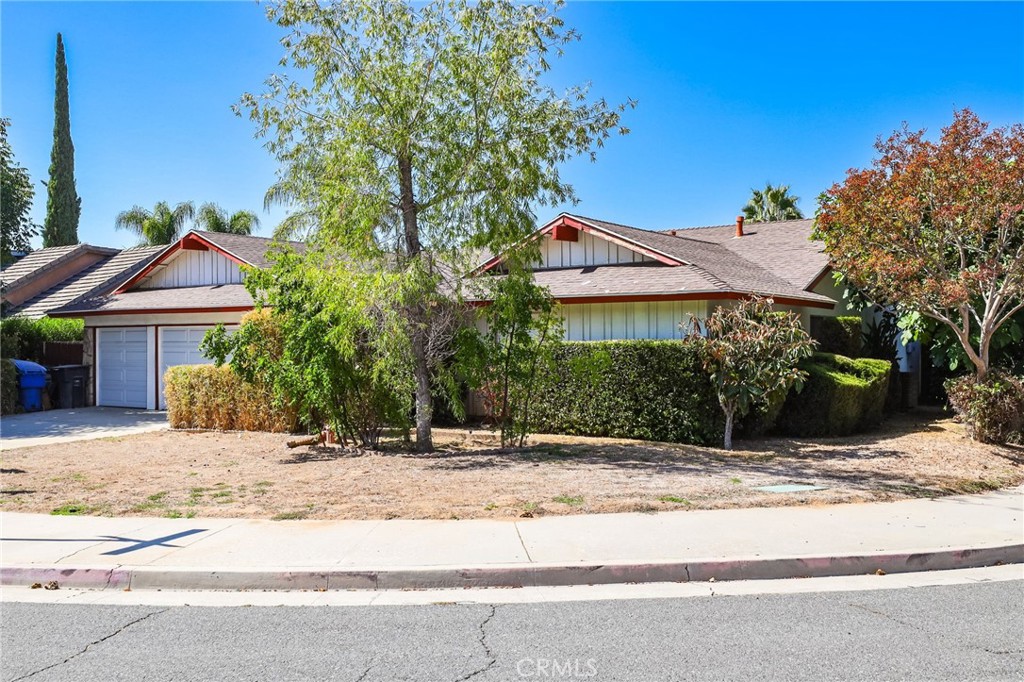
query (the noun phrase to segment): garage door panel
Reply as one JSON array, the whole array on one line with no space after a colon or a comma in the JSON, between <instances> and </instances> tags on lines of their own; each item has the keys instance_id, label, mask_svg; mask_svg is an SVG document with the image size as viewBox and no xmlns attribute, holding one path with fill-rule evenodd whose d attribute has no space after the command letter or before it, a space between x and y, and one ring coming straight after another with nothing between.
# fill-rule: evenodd
<instances>
[{"instance_id":1,"label":"garage door panel","mask_svg":"<svg viewBox=\"0 0 1024 682\"><path fill-rule=\"evenodd\" d=\"M115 329L99 329L98 336L98 348L97 405L146 408L147 404L148 374L148 336L146 328Z\"/></svg>"}]
</instances>

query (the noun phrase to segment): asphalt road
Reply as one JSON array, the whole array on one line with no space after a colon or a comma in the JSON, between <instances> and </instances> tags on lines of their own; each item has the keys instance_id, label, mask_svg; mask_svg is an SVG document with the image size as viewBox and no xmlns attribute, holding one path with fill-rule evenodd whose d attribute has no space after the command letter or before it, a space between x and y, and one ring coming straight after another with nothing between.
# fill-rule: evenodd
<instances>
[{"instance_id":1,"label":"asphalt road","mask_svg":"<svg viewBox=\"0 0 1024 682\"><path fill-rule=\"evenodd\" d=\"M2 680L149 680L439 680L763 680L1024 680L1024 580L882 591L523 604L338 607L135 607L13 603L0 604Z\"/></svg>"}]
</instances>

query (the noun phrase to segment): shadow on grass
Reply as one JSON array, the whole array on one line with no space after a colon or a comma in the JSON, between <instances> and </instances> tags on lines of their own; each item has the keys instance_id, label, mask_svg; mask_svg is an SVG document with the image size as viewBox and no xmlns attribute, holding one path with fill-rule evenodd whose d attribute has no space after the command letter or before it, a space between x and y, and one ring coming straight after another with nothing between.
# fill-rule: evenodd
<instances>
[{"instance_id":1,"label":"shadow on grass","mask_svg":"<svg viewBox=\"0 0 1024 682\"><path fill-rule=\"evenodd\" d=\"M428 454L413 453L408 444L396 439L382 442L382 449L373 451L335 446L316 446L296 452L281 462L287 464L348 460L368 456L417 460L427 470L442 472L499 470L528 465L561 465L626 471L636 475L709 477L819 485L830 488L882 492L911 497L934 497L956 493L980 492L1001 487L1002 482L973 476L932 478L922 485L922 469L900 464L893 472L870 467L871 460L909 460L913 455L886 444L901 436L926 433L940 434L949 430L935 422L947 416L935 409L894 416L874 432L845 437L816 439L779 437L739 441L735 452L689 445L651 442L594 443L538 443L519 449L498 447L496 434L486 431L439 432L439 450ZM1002 455L1015 464L1022 464L1020 453ZM866 463L861 471L857 463Z\"/></svg>"}]
</instances>

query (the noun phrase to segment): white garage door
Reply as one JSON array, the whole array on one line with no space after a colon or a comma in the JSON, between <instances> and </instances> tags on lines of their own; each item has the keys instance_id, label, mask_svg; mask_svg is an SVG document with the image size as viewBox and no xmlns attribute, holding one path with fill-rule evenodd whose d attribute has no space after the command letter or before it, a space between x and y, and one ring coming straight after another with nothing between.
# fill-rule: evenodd
<instances>
[{"instance_id":1,"label":"white garage door","mask_svg":"<svg viewBox=\"0 0 1024 682\"><path fill-rule=\"evenodd\" d=\"M147 408L147 352L148 346L146 328L100 328L98 332L97 404L103 406Z\"/></svg>"},{"instance_id":2,"label":"white garage door","mask_svg":"<svg viewBox=\"0 0 1024 682\"><path fill-rule=\"evenodd\" d=\"M160 382L159 401L161 410L166 408L163 377L169 367L183 365L211 364L212 361L203 355L199 348L200 344L206 333L211 327L169 327L161 328L159 336Z\"/></svg>"}]
</instances>

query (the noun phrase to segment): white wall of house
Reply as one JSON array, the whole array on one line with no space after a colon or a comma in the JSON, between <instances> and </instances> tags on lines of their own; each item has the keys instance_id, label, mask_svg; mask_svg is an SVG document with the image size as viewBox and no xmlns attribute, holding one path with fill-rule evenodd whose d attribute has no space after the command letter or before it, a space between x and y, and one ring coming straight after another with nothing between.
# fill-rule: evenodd
<instances>
[{"instance_id":1,"label":"white wall of house","mask_svg":"<svg viewBox=\"0 0 1024 682\"><path fill-rule=\"evenodd\" d=\"M566 241L556 241L546 234L540 246L541 261L537 268L585 267L583 266L623 263L651 262L653 259L629 249L580 231L576 242Z\"/></svg>"},{"instance_id":2,"label":"white wall of house","mask_svg":"<svg viewBox=\"0 0 1024 682\"><path fill-rule=\"evenodd\" d=\"M663 301L655 302L600 303L580 304L565 303L561 306L564 338L571 341L591 341L641 339L680 339L686 334L679 324L688 322L692 316L701 319L706 318L708 306L707 301Z\"/></svg>"},{"instance_id":3,"label":"white wall of house","mask_svg":"<svg viewBox=\"0 0 1024 682\"><path fill-rule=\"evenodd\" d=\"M175 253L166 263L158 265L153 273L136 288L143 289L151 289L242 283L242 274L238 265L216 251L203 251L183 249Z\"/></svg>"}]
</instances>

